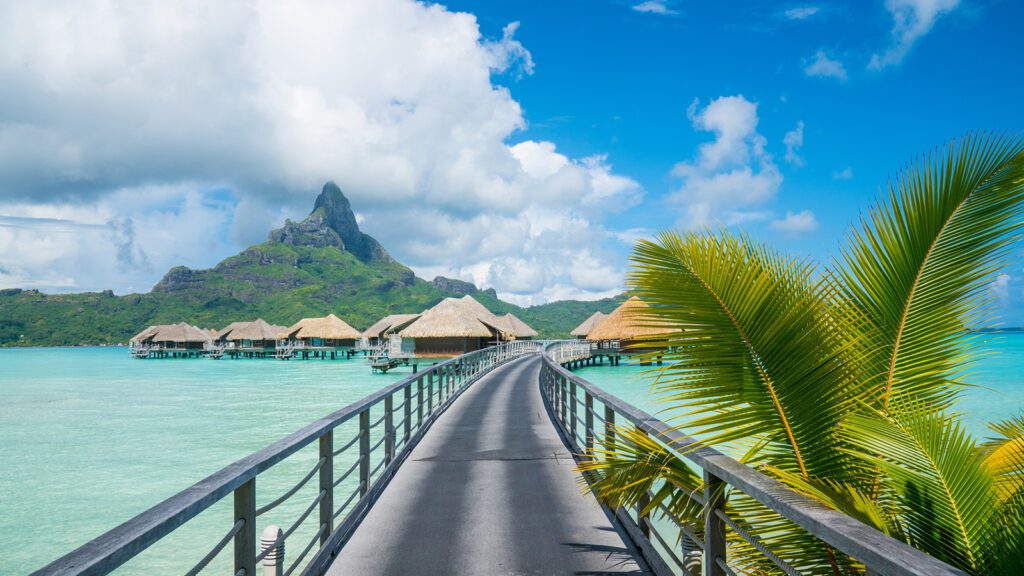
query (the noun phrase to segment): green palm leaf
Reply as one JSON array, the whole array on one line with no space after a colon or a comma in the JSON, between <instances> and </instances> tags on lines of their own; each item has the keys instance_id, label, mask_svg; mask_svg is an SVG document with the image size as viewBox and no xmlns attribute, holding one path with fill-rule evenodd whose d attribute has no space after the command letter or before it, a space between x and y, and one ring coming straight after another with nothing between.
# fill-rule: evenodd
<instances>
[{"instance_id":1,"label":"green palm leaf","mask_svg":"<svg viewBox=\"0 0 1024 576\"><path fill-rule=\"evenodd\" d=\"M899 497L903 519L911 544L939 558L970 571L977 570L983 557L991 545L993 520L997 509L994 483L981 451L962 425L953 417L923 409L900 406L900 420L880 414L851 414L843 426L844 434L852 450L860 457L879 466L884 471L886 484Z\"/></svg>"},{"instance_id":2,"label":"green palm leaf","mask_svg":"<svg viewBox=\"0 0 1024 576\"><path fill-rule=\"evenodd\" d=\"M800 474L832 476L843 473L845 456L835 448L836 428L856 400L859 389L851 378L848 339L825 320L828 310L821 286L814 281L814 268L805 261L785 258L742 237L723 232L716 235L663 233L656 242L640 241L635 248L630 280L635 293L650 305L636 321L676 329L646 346L657 346L669 364L658 373L659 399L679 414L689 433L715 444L765 442L759 458L775 467Z\"/></svg>"},{"instance_id":3,"label":"green palm leaf","mask_svg":"<svg viewBox=\"0 0 1024 576\"><path fill-rule=\"evenodd\" d=\"M975 342L967 330L986 318L985 293L988 277L1001 266L1024 211L1024 149L1020 140L994 137L967 137L949 145L944 152L910 167L890 188L886 197L862 219L860 227L852 233L836 274L851 315L843 322L860 332L864 350L863 377L871 388L871 401L884 412L900 397L924 402L938 410L949 408L962 386L958 379L970 363Z\"/></svg>"},{"instance_id":4,"label":"green palm leaf","mask_svg":"<svg viewBox=\"0 0 1024 576\"><path fill-rule=\"evenodd\" d=\"M990 428L997 433L997 437L992 438L983 446L986 463L995 477L997 488L1002 499L1010 499L1016 494L1024 491L1024 415L1018 417L990 424Z\"/></svg>"}]
</instances>

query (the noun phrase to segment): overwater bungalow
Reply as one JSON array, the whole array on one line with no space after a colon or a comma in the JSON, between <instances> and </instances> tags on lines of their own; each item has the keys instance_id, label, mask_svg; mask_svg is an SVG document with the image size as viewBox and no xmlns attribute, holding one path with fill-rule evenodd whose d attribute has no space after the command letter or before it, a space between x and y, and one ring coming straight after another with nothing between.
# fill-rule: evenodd
<instances>
[{"instance_id":1,"label":"overwater bungalow","mask_svg":"<svg viewBox=\"0 0 1024 576\"><path fill-rule=\"evenodd\" d=\"M202 357L212 341L212 337L208 332L186 323L149 326L130 340L130 354L136 358L183 358Z\"/></svg>"},{"instance_id":2,"label":"overwater bungalow","mask_svg":"<svg viewBox=\"0 0 1024 576\"><path fill-rule=\"evenodd\" d=\"M498 318L503 322L505 328L505 332L510 335L513 339L520 340L531 340L538 336L538 332L523 321L510 312Z\"/></svg>"},{"instance_id":3,"label":"overwater bungalow","mask_svg":"<svg viewBox=\"0 0 1024 576\"><path fill-rule=\"evenodd\" d=\"M629 299L600 321L588 332L586 339L592 341L598 342L598 349L619 349L629 347L636 351L640 349L644 340L652 336L667 333L667 329L651 325L651 321L642 318L641 314L644 309L648 308L648 304L635 296Z\"/></svg>"},{"instance_id":4,"label":"overwater bungalow","mask_svg":"<svg viewBox=\"0 0 1024 576\"><path fill-rule=\"evenodd\" d=\"M277 357L282 358L300 357L304 359L313 358L339 358L345 356L350 356L356 342L361 336L360 332L332 313L327 316L319 318L305 318L278 334Z\"/></svg>"},{"instance_id":5,"label":"overwater bungalow","mask_svg":"<svg viewBox=\"0 0 1024 576\"><path fill-rule=\"evenodd\" d=\"M393 314L384 317L376 322L364 331L361 336L361 344L359 347L366 350L376 349L387 343L391 334L396 334L410 324L420 318L421 314Z\"/></svg>"},{"instance_id":6,"label":"overwater bungalow","mask_svg":"<svg viewBox=\"0 0 1024 576\"><path fill-rule=\"evenodd\" d=\"M469 295L460 299L448 297L426 312L398 333L404 342L411 339L416 357L451 357L486 347L498 341L506 341L514 338L504 321L500 319Z\"/></svg>"},{"instance_id":7,"label":"overwater bungalow","mask_svg":"<svg viewBox=\"0 0 1024 576\"><path fill-rule=\"evenodd\" d=\"M280 333L287 331L287 327L272 325L261 319L250 322L233 322L217 333L216 342L222 347L224 352L234 358L240 357L261 357L274 356L276 349L277 338Z\"/></svg>"},{"instance_id":8,"label":"overwater bungalow","mask_svg":"<svg viewBox=\"0 0 1024 576\"><path fill-rule=\"evenodd\" d=\"M607 316L607 315L601 312L595 312L578 326L570 332L570 335L578 339L585 340L591 330Z\"/></svg>"}]
</instances>

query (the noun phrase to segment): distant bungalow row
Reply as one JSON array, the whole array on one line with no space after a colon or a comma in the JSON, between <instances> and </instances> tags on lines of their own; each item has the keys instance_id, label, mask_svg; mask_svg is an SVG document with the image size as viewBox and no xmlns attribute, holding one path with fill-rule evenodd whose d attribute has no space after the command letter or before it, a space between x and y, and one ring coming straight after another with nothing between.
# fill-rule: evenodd
<instances>
[{"instance_id":1,"label":"distant bungalow row","mask_svg":"<svg viewBox=\"0 0 1024 576\"><path fill-rule=\"evenodd\" d=\"M456 356L500 342L534 339L539 333L513 314L495 315L469 295L459 298L447 298L420 314L397 314L386 316L361 332L333 314L320 318L304 318L290 327L272 325L261 319L249 322L235 322L220 330L207 330L185 323L150 326L129 340L131 356L138 358L232 358L325 359L348 358L360 354L368 356L374 369L386 370L414 359L444 358ZM602 348L619 348L619 342L631 340L648 332L625 321L625 316L630 308L646 305L634 296L610 314L595 313L571 332L574 337L603 343Z\"/></svg>"}]
</instances>

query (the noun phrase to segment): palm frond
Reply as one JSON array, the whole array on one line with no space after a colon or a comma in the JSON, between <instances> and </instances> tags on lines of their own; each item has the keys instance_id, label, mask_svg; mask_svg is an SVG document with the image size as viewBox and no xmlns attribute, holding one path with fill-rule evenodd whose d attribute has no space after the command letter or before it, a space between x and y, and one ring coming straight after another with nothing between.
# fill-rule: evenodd
<instances>
[{"instance_id":1,"label":"palm frond","mask_svg":"<svg viewBox=\"0 0 1024 576\"><path fill-rule=\"evenodd\" d=\"M1024 212L1024 145L1020 139L969 136L950 144L942 153L911 166L889 189L887 195L866 215L850 237L835 274L852 321L843 321L859 331L864 352L863 377L872 390L870 397L877 408L886 411L900 396L942 410L951 406L963 385L959 378L974 356L976 342L967 329L987 318L986 287L989 276L1001 267Z\"/></svg>"},{"instance_id":2,"label":"palm frond","mask_svg":"<svg viewBox=\"0 0 1024 576\"><path fill-rule=\"evenodd\" d=\"M904 540L902 529L897 519L893 517L892 511L888 510L869 494L856 486L828 480L808 479L770 466L766 466L761 469L796 491L816 500L832 509L839 511L896 539Z\"/></svg>"},{"instance_id":3,"label":"palm frond","mask_svg":"<svg viewBox=\"0 0 1024 576\"><path fill-rule=\"evenodd\" d=\"M843 435L857 456L880 467L885 485L897 495L909 542L919 549L969 571L976 570L990 543L996 503L993 479L975 442L954 417L924 409L900 406L900 420L882 414L852 413L843 424Z\"/></svg>"},{"instance_id":4,"label":"palm frond","mask_svg":"<svg viewBox=\"0 0 1024 576\"><path fill-rule=\"evenodd\" d=\"M658 491L644 513L649 513L656 504L664 504L681 521L699 524L701 505L691 496L696 494L699 498L703 488L703 479L685 462L643 431L631 425L614 427L615 441L614 447L597 448L578 464L578 469L589 477L590 486L601 500L610 506L627 508L636 506L648 492Z\"/></svg>"},{"instance_id":5,"label":"palm frond","mask_svg":"<svg viewBox=\"0 0 1024 576\"><path fill-rule=\"evenodd\" d=\"M787 258L754 243L748 238L723 231L716 234L700 233L679 234L668 232L658 236L657 242L641 241L635 247L630 281L633 291L651 306L640 311L642 321L674 329L656 342L668 364L659 373L656 387L660 400L677 413L690 434L715 443L766 441L761 457L774 466L805 475L835 476L844 470L844 455L835 448L835 429L860 392L851 377L849 353L852 348L840 328L826 321L828 298L822 297L822 285L814 281L814 267L806 261Z\"/></svg>"}]
</instances>

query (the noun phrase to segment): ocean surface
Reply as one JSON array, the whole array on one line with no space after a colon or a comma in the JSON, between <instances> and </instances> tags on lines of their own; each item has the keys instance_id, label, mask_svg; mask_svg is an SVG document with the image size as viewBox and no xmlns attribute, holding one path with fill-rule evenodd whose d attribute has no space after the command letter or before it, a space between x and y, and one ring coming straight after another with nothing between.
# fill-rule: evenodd
<instances>
[{"instance_id":1,"label":"ocean surface","mask_svg":"<svg viewBox=\"0 0 1024 576\"><path fill-rule=\"evenodd\" d=\"M4 454L0 470L0 526L6 542L2 574L24 574L60 556L223 467L321 417L408 375L412 369L403 367L386 375L372 374L364 359L330 361L222 360L132 360L124 348L87 348L79 349L0 349L0 443ZM1020 414L1024 409L1024 333L986 334L986 350L992 353L968 379L974 384L960 405L970 430L981 437L987 434L986 422ZM199 560L232 527L230 496L120 569L119 574L182 574ZM647 368L624 365L583 368L577 374L655 414L661 407L651 396ZM286 491L316 463L316 446L299 452L257 480L257 505L263 505ZM258 531L270 522L287 528L316 497L315 480L280 507L261 517ZM286 556L290 563L314 535L316 512L288 539ZM209 567L208 573L229 573L230 546ZM352 478L337 488L335 504L340 504L356 486ZM344 426L336 434L336 448L355 431Z\"/></svg>"},{"instance_id":2,"label":"ocean surface","mask_svg":"<svg viewBox=\"0 0 1024 576\"><path fill-rule=\"evenodd\" d=\"M987 423L1021 415L1024 411L1024 332L995 332L982 335L982 339L979 360L971 371L963 379L969 384L956 408L962 416L963 425L976 437L983 439L992 435ZM670 414L652 392L652 367L623 364L614 368L604 366L584 367L577 370L576 374L624 400L644 409L650 413L663 418Z\"/></svg>"}]
</instances>

